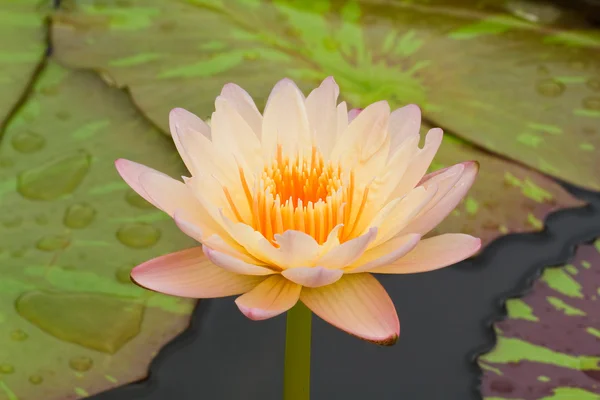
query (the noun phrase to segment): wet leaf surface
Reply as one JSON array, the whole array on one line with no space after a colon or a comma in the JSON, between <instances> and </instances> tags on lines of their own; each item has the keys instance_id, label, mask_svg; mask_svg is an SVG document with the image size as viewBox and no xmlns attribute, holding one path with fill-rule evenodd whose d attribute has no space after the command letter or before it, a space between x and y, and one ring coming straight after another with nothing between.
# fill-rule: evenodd
<instances>
[{"instance_id":1,"label":"wet leaf surface","mask_svg":"<svg viewBox=\"0 0 600 400\"><path fill-rule=\"evenodd\" d=\"M301 82L301 86L312 86L325 76L334 74L347 100L357 107L385 98L395 106L413 102L423 105L430 121L484 147L534 168L587 188L600 189L598 148L600 144L600 37L571 15L557 8L524 1L503 2L466 0L416 2L324 1L307 2L244 0L143 1L138 0L78 2L71 0L55 15L53 33L57 56L70 66L96 69L115 85L129 87L136 103L159 127L166 128L165 114L175 106L191 109L206 117L212 112L212 100L225 82L235 81L263 101L274 81L287 75Z\"/></svg>"},{"instance_id":2,"label":"wet leaf surface","mask_svg":"<svg viewBox=\"0 0 600 400\"><path fill-rule=\"evenodd\" d=\"M0 127L22 97L36 70L43 59L46 49L46 27L44 21L43 6L44 2L39 0L3 0L0 10L0 92Z\"/></svg>"},{"instance_id":3,"label":"wet leaf surface","mask_svg":"<svg viewBox=\"0 0 600 400\"><path fill-rule=\"evenodd\" d=\"M498 342L493 350L478 359L483 371L482 393L486 399L546 399L550 400L567 399L590 400L600 397L600 315L598 306L600 291L600 239L593 244L579 247L572 263L561 267L547 268L534 284L532 290L522 298L507 300L508 317L495 325Z\"/></svg>"},{"instance_id":4,"label":"wet leaf surface","mask_svg":"<svg viewBox=\"0 0 600 400\"><path fill-rule=\"evenodd\" d=\"M131 268L142 261L193 245L192 241L178 231L172 221L128 188L114 169L114 159L124 157L150 165L174 176L183 175L184 169L170 140L153 127L134 109L125 93L110 88L93 73L69 71L51 61L41 74L28 100L9 123L0 148L0 200L3 211L0 222L0 349L0 399L59 400L81 398L109 388L143 378L156 351L187 326L192 301L152 293L134 285L129 278Z\"/></svg>"}]
</instances>

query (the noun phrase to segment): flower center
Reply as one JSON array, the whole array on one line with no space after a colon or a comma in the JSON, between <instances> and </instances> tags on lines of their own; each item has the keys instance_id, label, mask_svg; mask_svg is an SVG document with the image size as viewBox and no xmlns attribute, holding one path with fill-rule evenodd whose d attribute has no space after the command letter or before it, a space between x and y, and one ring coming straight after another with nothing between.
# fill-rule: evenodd
<instances>
[{"instance_id":1,"label":"flower center","mask_svg":"<svg viewBox=\"0 0 600 400\"><path fill-rule=\"evenodd\" d=\"M350 171L347 181L339 164L329 162L325 163L322 156L315 146L309 154L299 154L291 158L283 155L279 146L276 158L265 166L255 185L254 190L250 191L242 171L241 174L242 182L252 211L252 225L255 230L260 232L269 240L274 243L274 235L290 230L298 230L311 236L320 244L324 243L334 227L342 223L347 230L350 216L348 204L351 204L354 187L354 175Z\"/></svg>"}]
</instances>

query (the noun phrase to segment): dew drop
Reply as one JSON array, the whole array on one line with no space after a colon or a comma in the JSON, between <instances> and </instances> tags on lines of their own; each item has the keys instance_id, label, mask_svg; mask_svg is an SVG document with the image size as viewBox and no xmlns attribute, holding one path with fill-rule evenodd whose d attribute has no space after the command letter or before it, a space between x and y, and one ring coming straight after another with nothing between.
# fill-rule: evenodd
<instances>
[{"instance_id":1,"label":"dew drop","mask_svg":"<svg viewBox=\"0 0 600 400\"><path fill-rule=\"evenodd\" d=\"M561 95L565 90L565 85L561 82L556 81L552 79L547 79L537 82L536 89L538 93L546 97L557 97Z\"/></svg>"},{"instance_id":2,"label":"dew drop","mask_svg":"<svg viewBox=\"0 0 600 400\"><path fill-rule=\"evenodd\" d=\"M132 190L128 190L125 195L125 200L131 205L137 208L146 209L154 208L154 206L139 195L134 191Z\"/></svg>"},{"instance_id":3,"label":"dew drop","mask_svg":"<svg viewBox=\"0 0 600 400\"><path fill-rule=\"evenodd\" d=\"M67 235L56 234L52 235L48 235L43 237L36 243L36 247L40 250L45 251L54 251L66 248L70 243L70 237Z\"/></svg>"},{"instance_id":4,"label":"dew drop","mask_svg":"<svg viewBox=\"0 0 600 400\"><path fill-rule=\"evenodd\" d=\"M1 222L4 227L9 228L15 228L21 225L24 219L20 216L11 215L13 216L6 215L8 216L3 217Z\"/></svg>"},{"instance_id":5,"label":"dew drop","mask_svg":"<svg viewBox=\"0 0 600 400\"><path fill-rule=\"evenodd\" d=\"M70 118L71 116L71 114L69 112L65 111L59 111L56 113L56 117L61 120L66 120Z\"/></svg>"},{"instance_id":6,"label":"dew drop","mask_svg":"<svg viewBox=\"0 0 600 400\"><path fill-rule=\"evenodd\" d=\"M96 214L96 210L90 205L86 203L78 203L72 205L68 207L65 213L63 221L64 225L70 228L75 229L81 229L86 227L91 224L94 219Z\"/></svg>"},{"instance_id":7,"label":"dew drop","mask_svg":"<svg viewBox=\"0 0 600 400\"><path fill-rule=\"evenodd\" d=\"M41 150L45 145L46 141L44 137L37 133L29 131L23 131L13 136L11 143L15 150L21 153L32 153Z\"/></svg>"},{"instance_id":8,"label":"dew drop","mask_svg":"<svg viewBox=\"0 0 600 400\"><path fill-rule=\"evenodd\" d=\"M115 272L115 278L116 278L118 282L127 284L132 282L131 281L130 275L131 273L132 267L130 266L124 265L126 266L119 267Z\"/></svg>"},{"instance_id":9,"label":"dew drop","mask_svg":"<svg viewBox=\"0 0 600 400\"><path fill-rule=\"evenodd\" d=\"M14 164L14 162L9 158L5 156L1 156L0 159L0 168L9 168L13 166Z\"/></svg>"},{"instance_id":10,"label":"dew drop","mask_svg":"<svg viewBox=\"0 0 600 400\"><path fill-rule=\"evenodd\" d=\"M60 158L33 168L22 173L18 176L17 183L17 189L24 197L34 200L52 200L71 193L77 188L87 174L91 163L91 157L86 151L80 151L74 154Z\"/></svg>"},{"instance_id":11,"label":"dew drop","mask_svg":"<svg viewBox=\"0 0 600 400\"><path fill-rule=\"evenodd\" d=\"M150 247L158 241L160 237L160 231L152 225L145 223L128 223L121 226L116 235L119 241L125 245L132 248L145 248Z\"/></svg>"},{"instance_id":12,"label":"dew drop","mask_svg":"<svg viewBox=\"0 0 600 400\"><path fill-rule=\"evenodd\" d=\"M37 385L42 383L43 381L43 377L39 375L31 375L28 379L31 384Z\"/></svg>"},{"instance_id":13,"label":"dew drop","mask_svg":"<svg viewBox=\"0 0 600 400\"><path fill-rule=\"evenodd\" d=\"M13 341L20 341L18 342L25 341L27 338L28 340L29 335L27 333L20 329L15 329L17 330L12 331L10 336Z\"/></svg>"},{"instance_id":14,"label":"dew drop","mask_svg":"<svg viewBox=\"0 0 600 400\"><path fill-rule=\"evenodd\" d=\"M600 97L596 96L591 96L593 97L588 97L583 99L582 104L585 109L591 110L600 111Z\"/></svg>"},{"instance_id":15,"label":"dew drop","mask_svg":"<svg viewBox=\"0 0 600 400\"><path fill-rule=\"evenodd\" d=\"M243 56L245 60L250 61L255 61L259 59L260 58L260 54L258 52L254 51L246 51Z\"/></svg>"},{"instance_id":16,"label":"dew drop","mask_svg":"<svg viewBox=\"0 0 600 400\"><path fill-rule=\"evenodd\" d=\"M74 357L69 360L69 364L70 368L76 371L80 372L84 372L90 370L93 365L93 361L91 358L84 356L80 356L78 357Z\"/></svg>"},{"instance_id":17,"label":"dew drop","mask_svg":"<svg viewBox=\"0 0 600 400\"><path fill-rule=\"evenodd\" d=\"M15 307L17 311L21 316L47 333L61 340L83 346L87 348L111 354L115 353L126 343L134 337L139 334L144 312L144 306L127 298L94 293L57 293L38 291L32 291L22 295L17 299Z\"/></svg>"},{"instance_id":18,"label":"dew drop","mask_svg":"<svg viewBox=\"0 0 600 400\"><path fill-rule=\"evenodd\" d=\"M43 214L39 214L34 217L35 222L39 225L47 225L48 223L48 217L45 215Z\"/></svg>"},{"instance_id":19,"label":"dew drop","mask_svg":"<svg viewBox=\"0 0 600 400\"><path fill-rule=\"evenodd\" d=\"M593 91L600 91L600 79L596 78L591 78L586 82L586 86Z\"/></svg>"},{"instance_id":20,"label":"dew drop","mask_svg":"<svg viewBox=\"0 0 600 400\"><path fill-rule=\"evenodd\" d=\"M16 249L11 252L11 257L15 258L19 258L23 257L26 254L27 250L27 249L23 247L23 248Z\"/></svg>"},{"instance_id":21,"label":"dew drop","mask_svg":"<svg viewBox=\"0 0 600 400\"><path fill-rule=\"evenodd\" d=\"M14 366L13 365L4 363L5 364L0 364L0 373L5 374L11 374L15 372Z\"/></svg>"}]
</instances>

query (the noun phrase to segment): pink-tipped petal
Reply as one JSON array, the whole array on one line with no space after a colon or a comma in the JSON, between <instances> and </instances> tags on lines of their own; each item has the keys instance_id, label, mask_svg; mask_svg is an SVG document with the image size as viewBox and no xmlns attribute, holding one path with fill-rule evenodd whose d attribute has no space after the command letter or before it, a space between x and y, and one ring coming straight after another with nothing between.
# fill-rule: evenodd
<instances>
[{"instance_id":1,"label":"pink-tipped petal","mask_svg":"<svg viewBox=\"0 0 600 400\"><path fill-rule=\"evenodd\" d=\"M458 180L444 195L441 199L433 199L434 205L414 218L402 231L404 233L419 233L423 236L433 229L445 219L457 206L471 187L477 175L480 165L476 162L465 162L463 171Z\"/></svg>"},{"instance_id":2,"label":"pink-tipped petal","mask_svg":"<svg viewBox=\"0 0 600 400\"><path fill-rule=\"evenodd\" d=\"M316 264L329 269L338 269L346 267L354 262L365 252L369 245L377 237L377 228L370 228L365 234L345 242L322 255L316 262Z\"/></svg>"},{"instance_id":3,"label":"pink-tipped petal","mask_svg":"<svg viewBox=\"0 0 600 400\"><path fill-rule=\"evenodd\" d=\"M382 285L371 275L367 273L360 274L344 275L340 280L333 284L317 288L303 288L299 299L317 315L324 320L336 327L362 339L382 345L393 345L399 337L400 326L397 314L392 301Z\"/></svg>"},{"instance_id":4,"label":"pink-tipped petal","mask_svg":"<svg viewBox=\"0 0 600 400\"><path fill-rule=\"evenodd\" d=\"M466 234L446 234L425 239L420 241L418 245L411 251L403 257L390 264L370 270L372 273L395 274L404 274L426 272L443 268L454 264L468 258L477 252L481 246L481 240Z\"/></svg>"},{"instance_id":5,"label":"pink-tipped petal","mask_svg":"<svg viewBox=\"0 0 600 400\"><path fill-rule=\"evenodd\" d=\"M262 117L251 96L243 89L239 86L233 83L227 83L223 88L221 92L221 96L228 100L237 110L241 116L251 128L255 134L257 138L261 138L262 121Z\"/></svg>"},{"instance_id":6,"label":"pink-tipped petal","mask_svg":"<svg viewBox=\"0 0 600 400\"><path fill-rule=\"evenodd\" d=\"M391 137L390 154L393 154L401 143L408 138L414 135L418 135L421 121L421 113L420 109L417 105L411 104L393 111L390 115L389 124L389 132Z\"/></svg>"},{"instance_id":7,"label":"pink-tipped petal","mask_svg":"<svg viewBox=\"0 0 600 400\"><path fill-rule=\"evenodd\" d=\"M125 159L117 159L115 162L115 166L118 172L125 182L137 193L144 199L158 208L160 207L156 203L143 188L139 181L139 177L143 174L149 172L157 174L166 175L160 172L141 164Z\"/></svg>"},{"instance_id":8,"label":"pink-tipped petal","mask_svg":"<svg viewBox=\"0 0 600 400\"><path fill-rule=\"evenodd\" d=\"M170 295L193 298L210 298L223 297L245 293L260 283L265 278L259 276L241 275L230 272L213 264L205 255L201 247L196 247L152 259L134 268L131 273L132 279L139 285L151 290Z\"/></svg>"},{"instance_id":9,"label":"pink-tipped petal","mask_svg":"<svg viewBox=\"0 0 600 400\"><path fill-rule=\"evenodd\" d=\"M306 287L316 288L334 283L342 277L343 273L342 269L328 269L318 266L316 267L302 267L287 269L282 272L283 276L293 282Z\"/></svg>"},{"instance_id":10,"label":"pink-tipped petal","mask_svg":"<svg viewBox=\"0 0 600 400\"><path fill-rule=\"evenodd\" d=\"M290 281L278 274L270 276L250 291L239 297L235 301L236 305L245 316L253 320L262 320L274 317L287 311L297 303L301 290L301 286Z\"/></svg>"},{"instance_id":11,"label":"pink-tipped petal","mask_svg":"<svg viewBox=\"0 0 600 400\"><path fill-rule=\"evenodd\" d=\"M237 274L248 275L270 275L276 272L263 265L257 265L248 263L240 259L230 255L216 251L205 245L202 246L202 247L207 258L216 265L226 270Z\"/></svg>"},{"instance_id":12,"label":"pink-tipped petal","mask_svg":"<svg viewBox=\"0 0 600 400\"><path fill-rule=\"evenodd\" d=\"M362 108L355 108L348 111L348 122L352 122L363 110Z\"/></svg>"},{"instance_id":13,"label":"pink-tipped petal","mask_svg":"<svg viewBox=\"0 0 600 400\"><path fill-rule=\"evenodd\" d=\"M418 234L409 234L396 237L382 244L367 251L352 265L345 269L345 273L354 273L367 272L376 268L390 264L404 256L418 245L421 235Z\"/></svg>"}]
</instances>

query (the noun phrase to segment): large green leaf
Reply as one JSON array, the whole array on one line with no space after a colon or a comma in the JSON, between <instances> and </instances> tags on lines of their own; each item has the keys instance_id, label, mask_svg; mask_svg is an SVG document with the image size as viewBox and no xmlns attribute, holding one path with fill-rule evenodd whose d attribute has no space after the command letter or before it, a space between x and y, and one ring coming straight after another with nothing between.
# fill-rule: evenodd
<instances>
[{"instance_id":1,"label":"large green leaf","mask_svg":"<svg viewBox=\"0 0 600 400\"><path fill-rule=\"evenodd\" d=\"M1 238L0 275L0 398L26 400L78 398L145 377L148 365L157 350L187 325L193 302L149 292L129 282L129 272L133 266L147 259L192 245L192 240L181 234L169 218L129 189L117 174L113 163L116 158L124 157L150 165L172 175L181 175L184 169L169 139L157 131L132 107L126 94L108 87L94 73L69 71L51 61L37 81L30 97L8 125L0 150L3 159L11 161L0 169Z\"/></svg>"},{"instance_id":2,"label":"large green leaf","mask_svg":"<svg viewBox=\"0 0 600 400\"><path fill-rule=\"evenodd\" d=\"M574 198L554 181L535 171L504 160L477 149L447 134L430 169L435 170L468 160L477 160L480 164L479 175L467 196L455 210L434 230L434 234L453 232L470 233L482 238L484 245L502 234L539 230L543 228L543 221L549 213L561 208L582 205L582 202ZM424 125L422 129L422 134L431 127Z\"/></svg>"},{"instance_id":3,"label":"large green leaf","mask_svg":"<svg viewBox=\"0 0 600 400\"><path fill-rule=\"evenodd\" d=\"M535 283L530 293L519 299L511 299L507 301L508 318L495 325L498 343L493 350L480 358L479 363L483 370L482 395L489 400L535 400L539 399L554 400L597 400L600 396L600 319L598 311L598 298L600 287L600 239L594 244L579 248L573 263L559 268L546 269L539 280Z\"/></svg>"},{"instance_id":4,"label":"large green leaf","mask_svg":"<svg viewBox=\"0 0 600 400\"><path fill-rule=\"evenodd\" d=\"M21 99L35 72L42 61L46 50L46 32L42 5L45 1L35 0L2 0L0 10L0 127Z\"/></svg>"},{"instance_id":5,"label":"large green leaf","mask_svg":"<svg viewBox=\"0 0 600 400\"><path fill-rule=\"evenodd\" d=\"M577 22L562 16L557 8L537 10L523 2L507 2L506 9L496 9L501 3L493 1L462 0L400 1L351 0L337 1L186 0L75 1L71 0L54 17L53 37L58 57L67 65L96 69L116 85L129 87L136 104L157 124L166 130L165 114L175 105L195 110L205 117L212 111L212 100L225 82L235 81L262 101L277 78L289 76L301 82L301 86L313 85L327 75L335 75L346 99L357 107L381 99L389 99L394 106L414 102L424 106L426 118L486 148L544 172L588 188L600 189L600 159L596 154L600 140L600 39L597 33L577 28Z\"/></svg>"}]
</instances>

